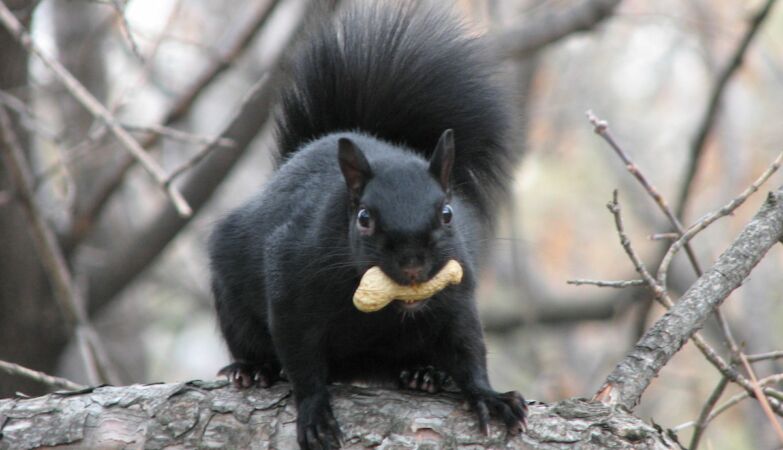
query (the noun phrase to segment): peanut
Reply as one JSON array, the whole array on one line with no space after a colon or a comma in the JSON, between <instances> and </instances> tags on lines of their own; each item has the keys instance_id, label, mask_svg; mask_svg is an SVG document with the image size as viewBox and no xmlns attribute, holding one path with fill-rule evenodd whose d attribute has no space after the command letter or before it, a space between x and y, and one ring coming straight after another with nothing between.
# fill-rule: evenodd
<instances>
[{"instance_id":1,"label":"peanut","mask_svg":"<svg viewBox=\"0 0 783 450\"><path fill-rule=\"evenodd\" d=\"M377 266L372 267L365 272L353 297L353 302L356 308L363 312L374 312L380 310L394 300L399 300L412 303L429 298L451 284L458 284L462 281L463 271L461 265L455 260L449 260L445 266L433 277L428 281L415 285L399 285L391 279Z\"/></svg>"}]
</instances>

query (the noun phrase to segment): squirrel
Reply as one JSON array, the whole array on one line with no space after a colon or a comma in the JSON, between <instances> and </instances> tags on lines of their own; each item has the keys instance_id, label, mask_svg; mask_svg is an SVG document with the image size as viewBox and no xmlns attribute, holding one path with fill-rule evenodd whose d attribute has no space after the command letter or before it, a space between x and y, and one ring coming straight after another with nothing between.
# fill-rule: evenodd
<instances>
[{"instance_id":1,"label":"squirrel","mask_svg":"<svg viewBox=\"0 0 783 450\"><path fill-rule=\"evenodd\" d=\"M476 413L480 429L488 434L490 417L500 418L512 433L524 430L527 404L518 392L498 393L488 383L486 350L474 298L478 272L500 200L508 187L515 156L507 141L511 116L506 89L496 78L496 63L489 55L486 44L449 11L415 2L384 1L354 4L332 18L309 26L309 36L289 61L290 84L282 88L276 128L281 163L261 192L218 222L209 240L212 286L220 328L234 361L220 371L238 387L269 386L285 376L292 384L297 410L297 439L302 449L340 448L342 436L330 406L329 382L398 382L405 387L436 392L449 377ZM414 305L396 301L377 312L367 313L355 309L351 299L364 271L375 265L401 286L424 282L437 273L452 258L463 266L463 280Z\"/></svg>"}]
</instances>

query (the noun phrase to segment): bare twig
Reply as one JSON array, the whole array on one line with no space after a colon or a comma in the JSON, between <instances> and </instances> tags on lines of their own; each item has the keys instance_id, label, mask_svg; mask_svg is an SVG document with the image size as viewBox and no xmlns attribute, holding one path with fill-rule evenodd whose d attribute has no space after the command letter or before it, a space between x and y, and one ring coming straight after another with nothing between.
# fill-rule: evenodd
<instances>
[{"instance_id":1,"label":"bare twig","mask_svg":"<svg viewBox=\"0 0 783 450\"><path fill-rule=\"evenodd\" d=\"M16 113L19 123L26 129L48 140L59 143L60 139L54 131L43 127L33 112L29 105L15 96L8 92L0 90L0 102L10 110Z\"/></svg>"},{"instance_id":2,"label":"bare twig","mask_svg":"<svg viewBox=\"0 0 783 450\"><path fill-rule=\"evenodd\" d=\"M697 133L693 141L686 167L684 181L677 198L676 217L683 218L687 203L689 193L694 180L700 158L703 153L707 139L714 125L721 99L728 83L734 73L738 70L751 43L771 9L776 0L768 0L751 20L747 30L728 62L718 75L711 91L707 108L700 122Z\"/></svg>"},{"instance_id":3,"label":"bare twig","mask_svg":"<svg viewBox=\"0 0 783 450\"><path fill-rule=\"evenodd\" d=\"M615 226L619 236L621 245L632 262L636 270L642 277L642 278L653 292L656 298L661 299L666 307L671 307L671 301L668 297L668 294L659 287L648 270L634 250L628 237L625 231L620 206L618 200L618 191L615 189L613 193L612 201L606 205L610 212L612 213L615 220Z\"/></svg>"},{"instance_id":4,"label":"bare twig","mask_svg":"<svg viewBox=\"0 0 783 450\"><path fill-rule=\"evenodd\" d=\"M718 384L710 395L702 408L698 417L695 423L695 427L690 444L688 447L689 450L697 450L699 442L708 423L708 419L715 406L722 395L729 381L728 377L722 376Z\"/></svg>"},{"instance_id":5,"label":"bare twig","mask_svg":"<svg viewBox=\"0 0 783 450\"><path fill-rule=\"evenodd\" d=\"M32 189L32 176L25 160L24 153L11 125L11 120L4 107L0 107L0 137L6 144L1 146L4 151L2 156L21 205L30 223L30 230L38 253L51 282L55 298L68 324L80 335L79 330L85 330L83 335L88 338L90 349L94 357L94 365L87 363L88 370L100 374L99 380L106 382L116 382L116 376L106 357L101 344L92 331L85 312L85 301L75 286L66 262L52 230L44 219L35 201Z\"/></svg>"},{"instance_id":6,"label":"bare twig","mask_svg":"<svg viewBox=\"0 0 783 450\"><path fill-rule=\"evenodd\" d=\"M156 135L192 144L207 146L213 145L217 147L230 147L235 144L232 140L225 138L210 136L206 136L195 134L169 127L160 125L139 125L121 124L124 128L132 132L142 133Z\"/></svg>"},{"instance_id":7,"label":"bare twig","mask_svg":"<svg viewBox=\"0 0 783 450\"><path fill-rule=\"evenodd\" d=\"M278 86L284 77L279 61L303 23L321 9L309 8L311 0L297 0L286 4L298 20L286 22L285 38L274 51L272 66L268 76L251 88L248 97L220 135L237 143L234 147L211 153L203 163L194 168L193 173L182 183L182 189L195 211L203 206L230 170L262 129L259 125L266 123L272 112ZM94 310L104 305L141 272L150 263L190 220L180 217L166 203L150 222L125 244L111 252L110 257L104 265L92 268L89 277L90 309ZM142 239L145 245L137 245Z\"/></svg>"},{"instance_id":8,"label":"bare twig","mask_svg":"<svg viewBox=\"0 0 783 450\"><path fill-rule=\"evenodd\" d=\"M679 238L681 236L677 233L656 233L649 236L650 241L651 240L675 240Z\"/></svg>"},{"instance_id":9,"label":"bare twig","mask_svg":"<svg viewBox=\"0 0 783 450\"><path fill-rule=\"evenodd\" d=\"M567 284L574 285L592 285L600 287L622 288L634 286L644 286L648 284L643 280L634 280L612 281L599 280L579 279L574 279L572 280L566 280Z\"/></svg>"},{"instance_id":10,"label":"bare twig","mask_svg":"<svg viewBox=\"0 0 783 450\"><path fill-rule=\"evenodd\" d=\"M692 239L697 234L719 219L726 216L730 215L750 197L754 193L778 170L783 160L783 153L780 153L770 166L751 185L735 198L718 210L706 215L701 219L690 227L680 238L671 245L661 262L658 270L657 279L662 288L666 290L667 284L668 270L674 256L683 246L688 241Z\"/></svg>"},{"instance_id":11,"label":"bare twig","mask_svg":"<svg viewBox=\"0 0 783 450\"><path fill-rule=\"evenodd\" d=\"M617 190L613 194L613 199L607 206L615 219L615 225L622 245L637 271L646 282L653 293L654 299L668 309L673 308L673 303L667 291L662 288L651 275L634 250L625 232L620 208L617 198ZM738 384L746 390L750 395L755 395L750 382L740 374L729 364L706 342L701 333L697 331L692 335L691 339L709 362L725 377ZM614 395L611 384L607 382L594 397L598 400L608 402L614 401L612 395ZM780 404L774 405L776 413L783 414Z\"/></svg>"},{"instance_id":12,"label":"bare twig","mask_svg":"<svg viewBox=\"0 0 783 450\"><path fill-rule=\"evenodd\" d=\"M783 444L783 428L775 417L767 398L763 393L760 385L753 370L744 354L740 352L739 357L744 367L747 372L752 384L756 398L760 404L765 414L776 432L781 444Z\"/></svg>"},{"instance_id":13,"label":"bare twig","mask_svg":"<svg viewBox=\"0 0 783 450\"><path fill-rule=\"evenodd\" d=\"M594 125L594 131L602 137L613 149L626 165L628 170L640 183L653 199L679 235L683 235L685 231L682 225L672 211L665 199L652 184L648 182L647 178L614 139L610 132L607 122L597 118L591 111L587 111L588 120ZM739 349L728 324L720 311L717 308L714 312L725 339L734 357L739 354ZM702 276L703 272L689 242L684 241L683 246L690 262L698 277ZM665 285L659 284L659 287L665 291Z\"/></svg>"},{"instance_id":14,"label":"bare twig","mask_svg":"<svg viewBox=\"0 0 783 450\"><path fill-rule=\"evenodd\" d=\"M122 0L112 0L112 5L119 20L121 32L122 32L129 43L132 52L139 60L144 61L144 58L136 42L131 33L129 25L124 10L126 5L123 5Z\"/></svg>"},{"instance_id":15,"label":"bare twig","mask_svg":"<svg viewBox=\"0 0 783 450\"><path fill-rule=\"evenodd\" d=\"M752 397L751 392L746 391L735 395L730 398L725 402L716 408L710 413L705 422L705 426L721 414L744 399ZM759 385L763 386L763 392L768 396L778 398L781 393L766 386L770 384L777 383L783 380L783 374L776 374L764 378L758 381ZM688 428L696 426L696 421L689 421L671 428L675 433Z\"/></svg>"},{"instance_id":16,"label":"bare twig","mask_svg":"<svg viewBox=\"0 0 783 450\"><path fill-rule=\"evenodd\" d=\"M636 164L631 160L627 152L624 151L614 139L608 127L608 123L595 116L589 109L586 113L588 119L594 127L594 131L605 140L625 164L628 171L634 176L653 199L660 209L680 235L684 234L684 230L682 225L672 212L665 199L659 192L647 179ZM701 269L693 251L688 244L685 248L689 259L697 274L701 276Z\"/></svg>"},{"instance_id":17,"label":"bare twig","mask_svg":"<svg viewBox=\"0 0 783 450\"><path fill-rule=\"evenodd\" d=\"M194 167L210 154L213 151L221 147L227 147L235 145L231 139L218 137L213 139L211 143L209 143L191 158L172 171L166 181L166 184L170 184L180 176Z\"/></svg>"},{"instance_id":18,"label":"bare twig","mask_svg":"<svg viewBox=\"0 0 783 450\"><path fill-rule=\"evenodd\" d=\"M256 8L253 12L254 18L247 27L228 48L227 52L200 75L196 82L170 107L161 122L165 125L169 125L181 119L210 84L222 73L231 66L232 62L249 46L253 39L268 21L273 11L281 0L273 0L267 4L260 2L252 2ZM72 227L66 234L64 241L64 246L68 252L82 241L92 229L101 213L116 190L122 185L125 175L135 163L135 159L127 155L105 176L100 180L94 194L86 203L86 207L77 213L72 222ZM160 135L153 135L142 141L142 145L147 148L155 144Z\"/></svg>"},{"instance_id":19,"label":"bare twig","mask_svg":"<svg viewBox=\"0 0 783 450\"><path fill-rule=\"evenodd\" d=\"M33 41L29 34L4 3L0 2L0 21L26 50L36 55L55 75L76 100L98 119L100 119L123 145L145 169L161 187L171 200L180 214L186 217L192 214L192 210L182 195L174 186L165 184L166 174L154 159L150 157L137 141L120 125L109 111L66 69L56 60L46 55Z\"/></svg>"},{"instance_id":20,"label":"bare twig","mask_svg":"<svg viewBox=\"0 0 783 450\"><path fill-rule=\"evenodd\" d=\"M771 352L763 353L751 355L746 355L747 360L752 363L762 361L776 359L783 359L783 351L775 351Z\"/></svg>"},{"instance_id":21,"label":"bare twig","mask_svg":"<svg viewBox=\"0 0 783 450\"><path fill-rule=\"evenodd\" d=\"M596 395L596 399L613 404L621 404L629 408L635 406L652 379L689 338L693 337L694 342L698 345L697 332L707 318L733 290L737 288L769 249L783 237L783 186L776 191L770 193L765 203L732 244L718 259L714 266L701 277L696 282L671 309L650 328L626 357L619 363ZM700 349L721 372L754 395L753 386L744 378L710 349L699 345ZM657 297L662 288L646 272L642 277L649 282ZM770 400L770 405L776 413L783 414L780 402ZM665 291L659 297L667 300Z\"/></svg>"},{"instance_id":22,"label":"bare twig","mask_svg":"<svg viewBox=\"0 0 783 450\"><path fill-rule=\"evenodd\" d=\"M67 379L53 376L34 370L22 366L14 363L0 360L0 369L10 375L15 376L19 376L34 380L47 386L55 388L61 388L69 390L80 390L86 388L86 386L73 382Z\"/></svg>"}]
</instances>

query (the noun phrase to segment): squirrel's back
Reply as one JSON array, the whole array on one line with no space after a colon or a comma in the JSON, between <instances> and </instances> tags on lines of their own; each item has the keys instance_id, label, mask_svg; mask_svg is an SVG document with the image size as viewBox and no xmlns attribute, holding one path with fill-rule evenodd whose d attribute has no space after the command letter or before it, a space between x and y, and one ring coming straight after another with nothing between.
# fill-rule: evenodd
<instances>
[{"instance_id":1,"label":"squirrel's back","mask_svg":"<svg viewBox=\"0 0 783 450\"><path fill-rule=\"evenodd\" d=\"M283 90L281 111L278 117L278 140L281 156L285 159L311 141L337 131L359 131L411 149L428 159L444 129L454 129L456 155L452 178L453 189L477 208L486 219L494 217L494 202L506 190L515 155L507 143L509 120L508 95L495 79L496 62L492 61L482 41L470 33L442 4L423 5L413 1L373 1L354 3L332 20L313 25L303 47L296 52L290 64L291 83Z\"/></svg>"}]
</instances>

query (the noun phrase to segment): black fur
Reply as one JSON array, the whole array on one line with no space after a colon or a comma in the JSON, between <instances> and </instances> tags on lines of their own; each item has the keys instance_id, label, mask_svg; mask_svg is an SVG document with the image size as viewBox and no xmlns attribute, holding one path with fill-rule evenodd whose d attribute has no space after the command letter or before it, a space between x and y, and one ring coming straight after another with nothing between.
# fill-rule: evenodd
<instances>
[{"instance_id":1,"label":"black fur","mask_svg":"<svg viewBox=\"0 0 783 450\"><path fill-rule=\"evenodd\" d=\"M212 280L220 326L235 362L224 370L238 386L275 383L282 369L293 385L298 408L298 439L303 449L339 447L340 432L330 408L327 384L332 381L396 382L403 371L432 366L432 372L450 376L476 410L483 430L491 414L502 419L511 430L524 425L525 403L516 392L500 394L491 389L487 378L483 338L474 302L478 258L495 208L492 200L506 188L512 153L504 144L507 120L505 98L490 78L490 64L482 58L481 48L449 15L431 9L390 2L382 6L360 6L343 13L338 22L318 26L292 64L293 85L284 91L278 141L285 160L262 192L244 206L234 211L217 226L210 240ZM376 265L401 284L425 281L451 259L459 260L464 270L463 283L447 288L410 310L397 301L375 313L360 313L351 302L362 273Z\"/></svg>"},{"instance_id":2,"label":"black fur","mask_svg":"<svg viewBox=\"0 0 783 450\"><path fill-rule=\"evenodd\" d=\"M428 158L442 132L449 128L454 130L458 152L454 175L454 187L488 219L493 218L496 202L505 191L515 155L506 142L509 123L508 104L500 100L508 95L500 85L490 80L497 64L482 41L468 35L461 23L440 8L422 5L413 1L396 0L385 2L364 2L343 13L340 20L314 25L314 31L291 65L292 84L283 92L283 111L278 121L280 150L284 159L308 142L335 131L359 130L390 142L408 147Z\"/></svg>"}]
</instances>

